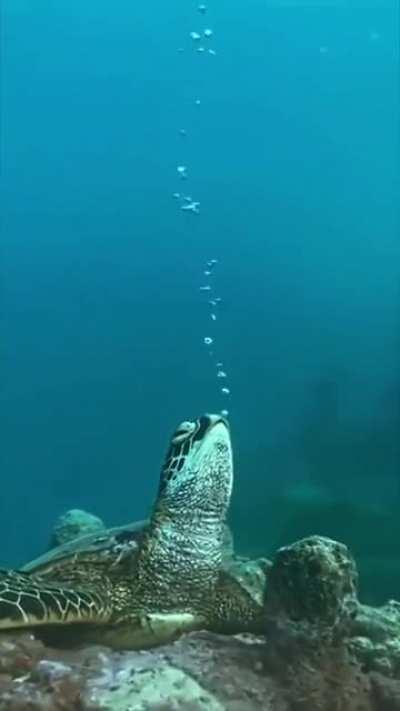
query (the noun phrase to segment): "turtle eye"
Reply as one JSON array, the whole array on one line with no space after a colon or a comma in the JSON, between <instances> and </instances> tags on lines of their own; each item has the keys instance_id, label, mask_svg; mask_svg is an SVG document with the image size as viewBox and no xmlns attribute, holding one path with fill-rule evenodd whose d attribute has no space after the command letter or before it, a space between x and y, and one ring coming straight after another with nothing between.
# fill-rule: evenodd
<instances>
[{"instance_id":1,"label":"turtle eye","mask_svg":"<svg viewBox=\"0 0 400 711\"><path fill-rule=\"evenodd\" d=\"M208 430L210 426L210 419L207 415L203 415L198 421L196 427L196 432L193 438L193 441L202 440Z\"/></svg>"},{"instance_id":2,"label":"turtle eye","mask_svg":"<svg viewBox=\"0 0 400 711\"><path fill-rule=\"evenodd\" d=\"M172 441L174 444L191 435L194 431L196 427L196 423L186 421L181 423L175 432L173 436Z\"/></svg>"}]
</instances>

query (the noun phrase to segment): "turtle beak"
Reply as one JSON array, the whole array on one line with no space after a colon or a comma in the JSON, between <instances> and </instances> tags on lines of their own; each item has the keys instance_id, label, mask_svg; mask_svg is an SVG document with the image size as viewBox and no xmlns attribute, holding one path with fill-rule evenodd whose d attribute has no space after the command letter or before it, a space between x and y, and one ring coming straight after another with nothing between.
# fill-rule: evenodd
<instances>
[{"instance_id":1,"label":"turtle beak","mask_svg":"<svg viewBox=\"0 0 400 711\"><path fill-rule=\"evenodd\" d=\"M219 414L206 414L199 418L200 428L206 427L205 431L209 431L219 424L223 424L229 431L229 424L226 418Z\"/></svg>"}]
</instances>

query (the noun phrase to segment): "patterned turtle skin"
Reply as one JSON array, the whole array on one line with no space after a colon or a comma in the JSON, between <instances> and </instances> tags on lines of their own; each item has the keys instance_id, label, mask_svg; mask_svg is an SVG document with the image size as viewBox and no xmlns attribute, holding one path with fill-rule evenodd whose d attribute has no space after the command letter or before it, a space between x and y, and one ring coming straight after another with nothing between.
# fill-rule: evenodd
<instances>
[{"instance_id":1,"label":"patterned turtle skin","mask_svg":"<svg viewBox=\"0 0 400 711\"><path fill-rule=\"evenodd\" d=\"M56 548L19 571L0 570L0 631L22 628L30 630L49 643L62 646L99 642L120 650L150 647L174 639L184 632L205 629L221 633L256 632L263 628L263 606L223 565L223 542L233 482L232 446L228 423L219 415L204 415L196 421L181 423L171 438L161 473L158 491L149 521L84 536Z\"/></svg>"}]
</instances>

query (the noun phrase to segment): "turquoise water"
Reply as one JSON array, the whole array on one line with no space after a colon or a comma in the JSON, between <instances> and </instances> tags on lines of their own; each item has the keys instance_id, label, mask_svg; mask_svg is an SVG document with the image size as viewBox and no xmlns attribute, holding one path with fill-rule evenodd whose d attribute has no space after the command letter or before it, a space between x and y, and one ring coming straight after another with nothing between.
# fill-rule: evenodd
<instances>
[{"instance_id":1,"label":"turquoise water","mask_svg":"<svg viewBox=\"0 0 400 711\"><path fill-rule=\"evenodd\" d=\"M399 287L398 3L312 3L210 0L205 17L187 0L170 3L95 2L4 0L3 15L2 102L2 495L0 501L1 565L17 565L46 549L54 519L68 507L88 508L111 525L144 517L151 503L167 438L180 420L228 407L236 456L236 478L231 520L239 550L260 554L308 533L330 534L350 544L359 560L364 596L374 599L400 595L399 548L400 460ZM221 300L215 322L211 322L203 273L207 259L218 259L211 279ZM187 193L200 203L200 214L183 211L173 192ZM213 29L213 36L200 41L217 54L198 52L189 32ZM216 357L223 361L232 394L223 396L215 368ZM211 335L216 340L213 357L202 340ZM187 181L181 181L176 169L187 165Z\"/></svg>"}]
</instances>

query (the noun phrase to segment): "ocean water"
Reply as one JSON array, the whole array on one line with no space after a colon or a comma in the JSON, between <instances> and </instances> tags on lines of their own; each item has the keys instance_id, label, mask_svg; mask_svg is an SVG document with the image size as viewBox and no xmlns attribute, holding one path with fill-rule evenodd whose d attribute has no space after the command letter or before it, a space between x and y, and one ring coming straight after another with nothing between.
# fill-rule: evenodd
<instances>
[{"instance_id":1,"label":"ocean water","mask_svg":"<svg viewBox=\"0 0 400 711\"><path fill-rule=\"evenodd\" d=\"M17 566L47 549L54 520L68 508L83 508L101 516L109 526L142 518L151 507L168 438L178 421L229 408L236 464L231 520L238 551L260 556L311 532L330 535L349 544L359 562L363 599L378 601L400 596L399 544L400 468L400 310L398 2L261 0L209 2L204 17L191 0L137 2L4 0L2 12L1 113L1 355L2 445L0 515L1 565ZM213 294L222 298L212 322L208 293L199 289L212 279ZM177 192L200 202L200 214L180 209L185 202L172 196ZM212 29L212 36L192 40L189 33ZM228 379L216 378L216 360L221 360ZM209 259L218 259L210 278L203 274ZM187 167L187 180L181 180L176 167Z\"/></svg>"}]
</instances>

